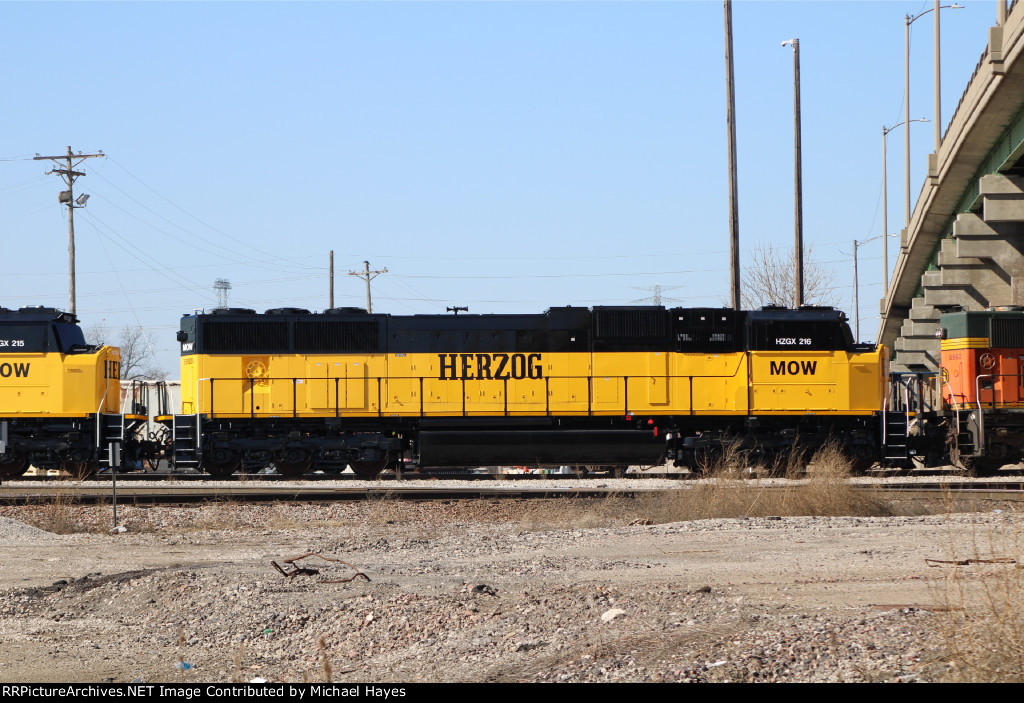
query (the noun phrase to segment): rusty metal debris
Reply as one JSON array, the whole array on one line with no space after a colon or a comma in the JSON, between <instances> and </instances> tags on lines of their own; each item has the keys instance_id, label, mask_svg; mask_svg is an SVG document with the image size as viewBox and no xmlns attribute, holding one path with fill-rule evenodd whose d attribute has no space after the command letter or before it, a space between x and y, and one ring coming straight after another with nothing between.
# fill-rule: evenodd
<instances>
[{"instance_id":1,"label":"rusty metal debris","mask_svg":"<svg viewBox=\"0 0 1024 703\"><path fill-rule=\"evenodd\" d=\"M295 563L306 558L315 557L330 562L344 564L356 572L351 578L332 580L321 579L318 583L348 583L360 577L370 583L370 578L353 565L348 562L338 559L330 558L318 553L307 553L300 556L281 561L284 567L275 561L270 562L282 575L288 578L301 575L312 576L320 573L318 569L306 566L301 566Z\"/></svg>"},{"instance_id":2,"label":"rusty metal debris","mask_svg":"<svg viewBox=\"0 0 1024 703\"><path fill-rule=\"evenodd\" d=\"M937 567L941 565L956 565L961 566L975 564L1016 564L1016 560L1012 558L1004 557L999 558L985 559L944 560L931 559L925 558L926 564L930 567Z\"/></svg>"}]
</instances>

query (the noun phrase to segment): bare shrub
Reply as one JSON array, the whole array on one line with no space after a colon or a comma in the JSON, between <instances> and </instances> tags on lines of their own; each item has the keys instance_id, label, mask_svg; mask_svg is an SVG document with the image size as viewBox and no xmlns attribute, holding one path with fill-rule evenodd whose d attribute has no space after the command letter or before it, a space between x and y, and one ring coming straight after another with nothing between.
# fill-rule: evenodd
<instances>
[{"instance_id":1,"label":"bare shrub","mask_svg":"<svg viewBox=\"0 0 1024 703\"><path fill-rule=\"evenodd\" d=\"M191 529L200 531L209 530L224 530L237 529L249 526L245 520L238 501L226 498L222 498L202 504L196 512Z\"/></svg>"},{"instance_id":2,"label":"bare shrub","mask_svg":"<svg viewBox=\"0 0 1024 703\"><path fill-rule=\"evenodd\" d=\"M765 305L783 305L788 308L796 307L794 278L795 274L795 260L794 251L781 248L769 243L757 243L748 253L750 264L743 268L741 294L744 309L755 309ZM832 267L818 260L812 246L806 246L803 253L803 295L802 304L835 305L839 302L835 285L836 273Z\"/></svg>"},{"instance_id":3,"label":"bare shrub","mask_svg":"<svg viewBox=\"0 0 1024 703\"><path fill-rule=\"evenodd\" d=\"M77 480L61 479L54 483L54 492L52 496L41 501L37 509L25 519L25 523L55 534L91 533L106 532L111 526L110 509L97 510L92 506L83 506L77 492Z\"/></svg>"},{"instance_id":4,"label":"bare shrub","mask_svg":"<svg viewBox=\"0 0 1024 703\"><path fill-rule=\"evenodd\" d=\"M156 364L156 352L150 335L140 326L125 325L115 340L112 332L102 324L85 329L86 343L99 346L108 345L120 347L121 354L120 377L125 380L146 379L162 380L167 378L167 372Z\"/></svg>"},{"instance_id":5,"label":"bare shrub","mask_svg":"<svg viewBox=\"0 0 1024 703\"><path fill-rule=\"evenodd\" d=\"M740 441L725 441L721 446L701 452L698 456L698 464L701 473L706 476L729 477L740 477L748 473L750 451L742 447Z\"/></svg>"},{"instance_id":6,"label":"bare shrub","mask_svg":"<svg viewBox=\"0 0 1024 703\"><path fill-rule=\"evenodd\" d=\"M553 501L530 501L526 506L519 520L519 524L522 529L536 531L597 528L624 525L637 518L637 503L633 498L610 492L607 496L600 498L560 498Z\"/></svg>"},{"instance_id":7,"label":"bare shrub","mask_svg":"<svg viewBox=\"0 0 1024 703\"><path fill-rule=\"evenodd\" d=\"M830 443L821 448L812 458L805 476L803 452L792 451L782 466L774 469L792 477L784 486L772 481L752 480L741 481L731 477L729 470L721 470L711 477L675 490L653 493L643 498L646 517L657 523L716 518L778 516L880 516L892 514L891 508L874 493L848 484L851 462L836 444Z\"/></svg>"},{"instance_id":8,"label":"bare shrub","mask_svg":"<svg viewBox=\"0 0 1024 703\"><path fill-rule=\"evenodd\" d=\"M317 645L321 660L321 668L323 681L330 683L332 681L333 669L327 650L326 636L323 635L317 639Z\"/></svg>"},{"instance_id":9,"label":"bare shrub","mask_svg":"<svg viewBox=\"0 0 1024 703\"><path fill-rule=\"evenodd\" d=\"M365 515L366 525L378 527L406 524L409 520L402 497L390 490L368 493L365 503L366 510Z\"/></svg>"},{"instance_id":10,"label":"bare shrub","mask_svg":"<svg viewBox=\"0 0 1024 703\"><path fill-rule=\"evenodd\" d=\"M1021 568L1021 560L1024 556L1024 536L1019 525L1007 522L991 526L981 534L973 530L964 547L959 547L955 534L950 537L950 564L945 565L945 577L938 589L936 601L940 604L939 629L945 648L942 656L948 667L947 680L961 682L1024 682L1024 572Z\"/></svg>"}]
</instances>

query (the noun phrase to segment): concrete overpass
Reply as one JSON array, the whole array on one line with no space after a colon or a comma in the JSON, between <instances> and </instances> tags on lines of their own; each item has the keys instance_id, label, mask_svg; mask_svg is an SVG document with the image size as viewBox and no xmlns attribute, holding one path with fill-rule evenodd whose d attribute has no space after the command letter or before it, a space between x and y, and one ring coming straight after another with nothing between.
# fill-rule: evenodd
<instances>
[{"instance_id":1,"label":"concrete overpass","mask_svg":"<svg viewBox=\"0 0 1024 703\"><path fill-rule=\"evenodd\" d=\"M1000 5L996 25L989 29L988 44L949 124L937 154L928 154L928 172L907 229L901 231L901 247L887 295L881 302L881 321L877 339L895 350L893 370L937 370L939 363L938 316L951 308L978 309L1000 305L1024 305L1024 2L1014 2L1005 13Z\"/></svg>"}]
</instances>

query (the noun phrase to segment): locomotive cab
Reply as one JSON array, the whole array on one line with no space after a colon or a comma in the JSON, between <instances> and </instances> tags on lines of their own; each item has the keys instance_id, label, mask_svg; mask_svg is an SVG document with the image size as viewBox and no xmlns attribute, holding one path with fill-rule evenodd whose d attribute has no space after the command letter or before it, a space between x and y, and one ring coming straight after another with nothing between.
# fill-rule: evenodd
<instances>
[{"instance_id":1,"label":"locomotive cab","mask_svg":"<svg viewBox=\"0 0 1024 703\"><path fill-rule=\"evenodd\" d=\"M45 469L63 469L78 473L94 470L99 460L98 446L117 422L103 419L109 416L117 417L119 401L120 349L88 345L74 315L47 307L24 307L18 310L0 309L0 477L10 477L22 474L30 464Z\"/></svg>"}]
</instances>

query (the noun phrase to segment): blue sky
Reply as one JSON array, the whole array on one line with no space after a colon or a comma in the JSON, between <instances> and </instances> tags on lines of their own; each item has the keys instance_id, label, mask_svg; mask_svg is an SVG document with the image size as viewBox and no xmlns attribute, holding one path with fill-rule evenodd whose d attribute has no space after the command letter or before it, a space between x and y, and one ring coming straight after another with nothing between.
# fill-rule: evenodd
<instances>
[{"instance_id":1,"label":"blue sky","mask_svg":"<svg viewBox=\"0 0 1024 703\"><path fill-rule=\"evenodd\" d=\"M468 305L472 313L541 311L552 305L616 305L647 298L656 283L680 306L728 305L728 199L722 2L0 2L0 57L5 98L0 120L0 306L67 305L66 210L56 202L62 183L31 156L103 149L108 158L87 160L75 191L91 194L87 208L76 211L78 313L85 326L141 324L151 336L162 366L175 370L179 315L215 305L214 279L231 280L231 306L327 308L329 250L335 250L336 305L364 305L366 287L349 270L388 267L373 283L375 312L442 313L447 305ZM741 241L745 250L759 244L790 246L793 236L792 52L780 41L799 36L801 47L805 240L834 271L840 306L852 312L852 242L881 234L881 127L903 121L903 18L933 7L917 2L733 2ZM992 0L960 1L966 9L942 10L943 122L948 122L996 21ZM912 26L911 117L932 119L932 21L930 13ZM861 337L874 337L881 286L881 241L860 248ZM903 128L889 135L889 230L897 232L903 221ZM932 124L913 124L912 194L919 193L933 139Z\"/></svg>"}]
</instances>

